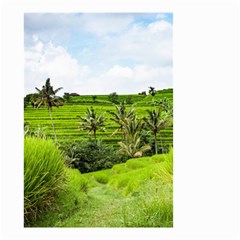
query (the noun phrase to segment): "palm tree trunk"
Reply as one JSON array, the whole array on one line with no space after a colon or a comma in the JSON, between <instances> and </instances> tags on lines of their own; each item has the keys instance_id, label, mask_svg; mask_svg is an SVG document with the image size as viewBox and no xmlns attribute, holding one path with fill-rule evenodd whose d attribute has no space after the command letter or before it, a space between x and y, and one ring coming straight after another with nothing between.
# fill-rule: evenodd
<instances>
[{"instance_id":1,"label":"palm tree trunk","mask_svg":"<svg viewBox=\"0 0 240 240\"><path fill-rule=\"evenodd\" d=\"M159 137L162 150L163 155L164 153L164 148L162 140L160 133L160 130L159 133Z\"/></svg>"},{"instance_id":2,"label":"palm tree trunk","mask_svg":"<svg viewBox=\"0 0 240 240\"><path fill-rule=\"evenodd\" d=\"M154 140L155 150L155 154L158 154L157 143L157 137L155 132L154 134Z\"/></svg>"},{"instance_id":3,"label":"palm tree trunk","mask_svg":"<svg viewBox=\"0 0 240 240\"><path fill-rule=\"evenodd\" d=\"M52 117L52 113L51 109L49 109L49 113L52 125L52 126L54 133L56 143L58 146L58 143L55 129Z\"/></svg>"}]
</instances>

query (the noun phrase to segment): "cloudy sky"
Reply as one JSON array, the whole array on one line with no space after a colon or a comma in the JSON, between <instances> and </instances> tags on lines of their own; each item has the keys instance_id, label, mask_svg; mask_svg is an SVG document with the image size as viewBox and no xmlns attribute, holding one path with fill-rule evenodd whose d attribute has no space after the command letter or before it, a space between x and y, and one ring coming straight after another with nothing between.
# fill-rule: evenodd
<instances>
[{"instance_id":1,"label":"cloudy sky","mask_svg":"<svg viewBox=\"0 0 240 240\"><path fill-rule=\"evenodd\" d=\"M80 94L108 94L114 92L121 94L136 93L143 91L147 91L149 86L153 86L156 89L160 89L172 87L173 83L172 76L172 14L168 13L141 14L117 13L103 13L87 14L77 13L59 14L25 13L24 18L24 39L25 61L25 94L35 92L35 87L41 88L47 78L49 77L54 88L63 87L60 96L65 92L76 92Z\"/></svg>"}]
</instances>

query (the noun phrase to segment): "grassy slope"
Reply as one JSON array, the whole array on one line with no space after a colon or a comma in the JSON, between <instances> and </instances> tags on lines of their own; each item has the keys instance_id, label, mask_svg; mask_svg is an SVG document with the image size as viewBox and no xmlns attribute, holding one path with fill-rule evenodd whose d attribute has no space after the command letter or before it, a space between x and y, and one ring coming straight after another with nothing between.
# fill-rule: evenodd
<instances>
[{"instance_id":1,"label":"grassy slope","mask_svg":"<svg viewBox=\"0 0 240 240\"><path fill-rule=\"evenodd\" d=\"M125 163L116 165L111 169L81 175L77 170L69 169L69 182L65 187L65 191L61 192L56 198L56 202L53 208L46 213L42 214L41 218L32 225L36 227L172 227L172 178L166 175L162 174L162 170L167 168L164 154L155 156L129 160Z\"/></svg>"},{"instance_id":2,"label":"grassy slope","mask_svg":"<svg viewBox=\"0 0 240 240\"><path fill-rule=\"evenodd\" d=\"M114 111L115 107L111 104L105 105L102 103L94 103L82 104L76 103L72 105L67 104L62 107L58 108L53 108L53 117L57 135L59 142L70 142L79 140L85 138L89 137L87 132L79 129L79 120L77 115L84 116L88 107L92 106L98 111L104 113L107 120L106 123L107 127L105 132L98 132L97 134L98 138L112 145L117 146L117 142L121 139L121 132L117 133L113 138L111 135L116 129L118 127L117 124L110 120L112 116L105 111L110 110ZM45 131L47 135L53 136L53 132L48 112L46 108L32 109L30 105L24 111L24 122L29 123L32 128L36 128L39 126L47 126L47 129ZM137 113L139 117L147 116L146 109L151 108L152 99L150 95L146 96L136 95L132 98L136 104L135 108ZM163 143L167 143L172 144L173 134L172 127L164 129L161 133ZM162 91L156 94L156 100L165 97L172 99L172 93L167 91L167 92ZM79 97L73 97L79 99L88 101L92 101L92 96L81 96ZM99 96L99 101L104 98L107 102L107 95L103 96Z\"/></svg>"}]
</instances>

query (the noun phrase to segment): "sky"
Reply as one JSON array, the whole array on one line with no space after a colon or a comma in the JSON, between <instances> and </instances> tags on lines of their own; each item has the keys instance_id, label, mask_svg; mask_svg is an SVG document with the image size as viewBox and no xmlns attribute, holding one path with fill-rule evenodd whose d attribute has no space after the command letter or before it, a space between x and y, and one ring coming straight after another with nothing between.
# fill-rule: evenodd
<instances>
[{"instance_id":1,"label":"sky","mask_svg":"<svg viewBox=\"0 0 240 240\"><path fill-rule=\"evenodd\" d=\"M113 92L120 94L127 94L148 91L149 86L155 87L155 89L173 88L173 64L172 53L173 17L172 13L70 13L64 14L60 13L24 13L24 56L25 60L24 73L24 94L32 93L36 92L35 87L41 88L49 77L54 88L64 87L58 95L63 95L64 92L74 92L82 95L95 94L109 94Z\"/></svg>"}]
</instances>

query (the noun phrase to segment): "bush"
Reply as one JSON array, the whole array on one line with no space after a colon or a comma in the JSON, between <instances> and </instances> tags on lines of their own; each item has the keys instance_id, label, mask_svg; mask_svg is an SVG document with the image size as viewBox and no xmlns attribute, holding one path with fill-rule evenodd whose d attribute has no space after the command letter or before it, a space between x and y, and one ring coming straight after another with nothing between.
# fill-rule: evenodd
<instances>
[{"instance_id":1,"label":"bush","mask_svg":"<svg viewBox=\"0 0 240 240\"><path fill-rule=\"evenodd\" d=\"M112 168L114 164L126 161L127 159L126 157L116 153L116 152L112 146L109 146L99 141L96 143L92 141L81 141L63 145L62 148L65 153L68 160L71 159L71 163L72 167L79 169L80 173L86 173L106 169Z\"/></svg>"},{"instance_id":2,"label":"bush","mask_svg":"<svg viewBox=\"0 0 240 240\"><path fill-rule=\"evenodd\" d=\"M114 92L108 95L108 97L109 101L116 104L119 103L118 98L118 94L115 92Z\"/></svg>"},{"instance_id":3,"label":"bush","mask_svg":"<svg viewBox=\"0 0 240 240\"><path fill-rule=\"evenodd\" d=\"M32 220L36 218L39 213L43 210L47 209L50 205L57 191L62 187L65 180L65 166L63 160L63 156L52 140L48 140L40 138L25 137L24 142L24 214L25 226Z\"/></svg>"}]
</instances>

